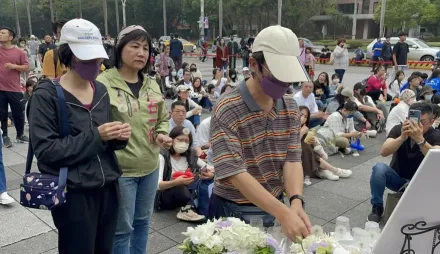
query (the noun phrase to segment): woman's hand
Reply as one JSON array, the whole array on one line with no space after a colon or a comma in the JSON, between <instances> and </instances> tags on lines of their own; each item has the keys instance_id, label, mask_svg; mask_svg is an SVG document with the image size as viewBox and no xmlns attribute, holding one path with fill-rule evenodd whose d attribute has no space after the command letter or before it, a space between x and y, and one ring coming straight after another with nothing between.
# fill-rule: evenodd
<instances>
[{"instance_id":1,"label":"woman's hand","mask_svg":"<svg viewBox=\"0 0 440 254\"><path fill-rule=\"evenodd\" d=\"M106 141L116 139L120 137L122 132L121 131L123 124L122 126L122 122L120 122L114 121L116 122L111 122L103 124L98 127L98 131L100 135L101 139L101 140Z\"/></svg>"},{"instance_id":2,"label":"woman's hand","mask_svg":"<svg viewBox=\"0 0 440 254\"><path fill-rule=\"evenodd\" d=\"M129 140L129 139L131 135L131 131L132 129L130 124L128 123L124 123L123 125L122 123L121 130L120 128L121 133L120 137L116 138L119 140Z\"/></svg>"},{"instance_id":3,"label":"woman's hand","mask_svg":"<svg viewBox=\"0 0 440 254\"><path fill-rule=\"evenodd\" d=\"M176 186L184 185L188 185L192 183L194 179L193 177L191 178L185 177L187 176L181 175L183 176L180 176L173 180L176 184Z\"/></svg>"}]
</instances>

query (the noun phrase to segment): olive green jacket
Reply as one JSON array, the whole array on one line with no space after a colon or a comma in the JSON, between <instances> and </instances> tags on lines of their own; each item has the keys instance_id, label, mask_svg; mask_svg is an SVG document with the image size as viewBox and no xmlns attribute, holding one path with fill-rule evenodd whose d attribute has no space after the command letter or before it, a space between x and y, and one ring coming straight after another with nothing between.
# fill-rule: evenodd
<instances>
[{"instance_id":1,"label":"olive green jacket","mask_svg":"<svg viewBox=\"0 0 440 254\"><path fill-rule=\"evenodd\" d=\"M115 151L123 173L123 177L141 177L149 174L158 169L160 148L155 144L154 140L157 134L168 134L169 130L169 115L162 95L159 86L156 81L148 76L144 76L144 80L143 85L139 93L139 100L134 96L131 90L121 76L116 68L112 68L100 74L97 80L103 83L107 88L110 99L112 120L130 124L132 128L132 133L127 146L124 150Z\"/></svg>"}]
</instances>

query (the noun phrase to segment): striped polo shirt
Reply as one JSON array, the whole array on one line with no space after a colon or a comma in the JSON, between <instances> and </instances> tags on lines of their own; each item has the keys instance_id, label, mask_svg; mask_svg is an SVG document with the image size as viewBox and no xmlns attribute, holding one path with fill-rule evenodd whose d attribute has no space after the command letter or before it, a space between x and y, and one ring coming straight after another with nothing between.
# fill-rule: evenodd
<instances>
[{"instance_id":1,"label":"striped polo shirt","mask_svg":"<svg viewBox=\"0 0 440 254\"><path fill-rule=\"evenodd\" d=\"M278 198L284 190L283 178L283 167L286 162L301 162L300 121L298 105L291 96L286 96L275 101L274 107L269 114L265 115L251 95L244 80L237 88L222 96L217 106L211 121L211 142L214 155L215 178L214 193L223 198L238 203L251 203L228 181L228 177L244 172L249 172L269 193Z\"/></svg>"}]
</instances>

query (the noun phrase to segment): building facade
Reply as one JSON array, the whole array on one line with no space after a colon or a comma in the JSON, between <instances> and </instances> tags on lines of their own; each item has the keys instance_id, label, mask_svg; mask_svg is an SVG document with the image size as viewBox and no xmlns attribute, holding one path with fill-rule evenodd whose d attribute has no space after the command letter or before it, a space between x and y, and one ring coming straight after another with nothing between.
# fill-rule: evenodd
<instances>
[{"instance_id":1,"label":"building facade","mask_svg":"<svg viewBox=\"0 0 440 254\"><path fill-rule=\"evenodd\" d=\"M339 11L344 14L352 20L354 15L355 3L357 3L356 26L356 30L355 39L363 39L374 38L379 36L379 25L374 20L374 13L375 9L379 3L379 0L337 0L338 4L337 7ZM318 27L320 27L323 37L328 37L333 35L343 35L351 38L352 34L352 24L348 25L350 26L343 27L335 25L336 24L331 25L331 21L332 17L329 15L318 15L312 17L311 20L315 21Z\"/></svg>"}]
</instances>

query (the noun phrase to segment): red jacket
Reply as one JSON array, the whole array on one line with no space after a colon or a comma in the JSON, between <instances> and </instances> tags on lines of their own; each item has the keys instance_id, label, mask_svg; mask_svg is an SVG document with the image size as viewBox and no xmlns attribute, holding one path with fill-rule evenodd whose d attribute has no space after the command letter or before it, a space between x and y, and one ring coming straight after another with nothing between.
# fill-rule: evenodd
<instances>
[{"instance_id":1,"label":"red jacket","mask_svg":"<svg viewBox=\"0 0 440 254\"><path fill-rule=\"evenodd\" d=\"M218 68L222 68L222 62L223 62L221 58L226 58L226 63L228 63L229 53L228 47L226 45L222 51L221 47L217 46L216 53L216 67Z\"/></svg>"}]
</instances>

